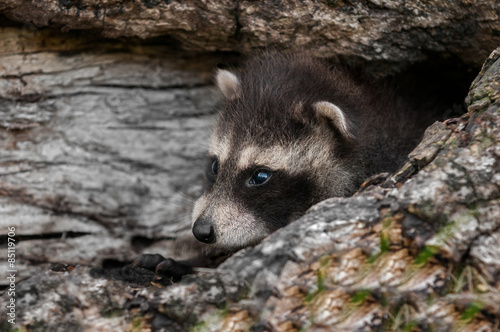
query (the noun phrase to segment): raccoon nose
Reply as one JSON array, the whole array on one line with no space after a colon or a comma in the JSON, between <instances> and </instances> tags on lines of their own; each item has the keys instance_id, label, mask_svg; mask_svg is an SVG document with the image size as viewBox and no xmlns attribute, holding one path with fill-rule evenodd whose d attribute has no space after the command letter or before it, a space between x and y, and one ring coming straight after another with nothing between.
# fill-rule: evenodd
<instances>
[{"instance_id":1,"label":"raccoon nose","mask_svg":"<svg viewBox=\"0 0 500 332\"><path fill-rule=\"evenodd\" d=\"M204 218L197 219L193 226L192 231L196 239L202 242L209 244L213 243L216 241L215 230L213 225L209 220Z\"/></svg>"}]
</instances>

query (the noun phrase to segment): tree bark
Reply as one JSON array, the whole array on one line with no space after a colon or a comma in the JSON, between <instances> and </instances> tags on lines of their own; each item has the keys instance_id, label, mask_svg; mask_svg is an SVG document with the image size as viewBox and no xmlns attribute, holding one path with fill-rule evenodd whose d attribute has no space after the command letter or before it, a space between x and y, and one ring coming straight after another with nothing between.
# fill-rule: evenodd
<instances>
[{"instance_id":1,"label":"tree bark","mask_svg":"<svg viewBox=\"0 0 500 332\"><path fill-rule=\"evenodd\" d=\"M9 226L16 226L19 238L24 240L19 245L19 258L21 277L27 277L40 267L32 263L66 261L100 265L104 260L129 261L143 246L141 239L153 239L158 242L149 249L167 256L182 257L189 256L189 251L173 252L172 245L179 236L190 231L189 211L202 183L206 143L215 111L212 105L216 100L212 83L212 72L218 60L217 56L181 57L123 53L87 53L66 57L50 52L4 55L1 62L0 137L0 197L2 204L0 223L3 232Z\"/></svg>"},{"instance_id":2,"label":"tree bark","mask_svg":"<svg viewBox=\"0 0 500 332\"><path fill-rule=\"evenodd\" d=\"M218 62L234 62L235 54L213 51L236 51L246 55L264 46L286 50L309 49L316 55L345 61L386 77L430 56L458 62L468 69L481 64L492 49L500 44L497 1L378 1L276 2L74 1L2 1L0 5L0 107L0 256L7 257L7 228L15 226L17 327L53 331L159 329L183 331L192 328L219 331L251 328L288 331L305 329L316 330L402 329L446 331L461 328L465 331L497 328L500 321L500 237L499 164L500 48L489 56L467 95L468 114L430 127L405 167L379 184L366 184L363 190L351 198L332 198L313 207L304 217L272 235L258 246L241 251L214 270L205 270L163 290L153 283L151 273L126 267L110 272L94 268L125 264L142 253L159 253L166 257L186 258L193 254L189 243L191 202L200 193L205 149L216 110L217 95L212 86L212 73ZM0 260L0 286L9 289L8 260ZM13 328L6 319L9 308L0 307L0 330ZM5 291L1 303L8 303L11 297Z\"/></svg>"},{"instance_id":3,"label":"tree bark","mask_svg":"<svg viewBox=\"0 0 500 332\"><path fill-rule=\"evenodd\" d=\"M342 58L351 61L377 63L370 69L383 74L390 70L400 70L409 64L425 59L430 52L456 56L465 63L480 66L489 53L500 44L500 25L497 0L475 1L455 0L409 1L398 0L300 1L212 1L128 0L124 1L70 0L46 0L34 1L4 0L0 5L0 12L8 18L23 24L23 29L29 33L48 26L67 31L88 31L106 38L137 37L143 39L162 37L164 41L174 42L186 50L205 51L242 51L246 53L253 49L272 46L281 49L314 49L317 56Z\"/></svg>"},{"instance_id":4,"label":"tree bark","mask_svg":"<svg viewBox=\"0 0 500 332\"><path fill-rule=\"evenodd\" d=\"M403 329L445 331L459 329L463 331L494 330L500 322L500 250L497 244L500 239L500 155L499 150L500 126L500 47L490 57L472 85L467 100L469 112L460 118L431 126L420 144L410 156L410 161L399 173L379 185L368 186L365 190L350 198L331 198L311 208L305 216L273 234L259 245L239 252L214 270L203 271L167 288L135 286L112 278L103 280L96 271L84 266L68 266L41 273L17 285L19 321L22 326L56 331L93 329L101 325L105 330L162 329L180 332L194 327L204 331L231 331L250 328L282 331L309 330L352 330ZM135 271L124 269L119 273L128 276ZM1 308L3 318L7 308Z\"/></svg>"}]
</instances>

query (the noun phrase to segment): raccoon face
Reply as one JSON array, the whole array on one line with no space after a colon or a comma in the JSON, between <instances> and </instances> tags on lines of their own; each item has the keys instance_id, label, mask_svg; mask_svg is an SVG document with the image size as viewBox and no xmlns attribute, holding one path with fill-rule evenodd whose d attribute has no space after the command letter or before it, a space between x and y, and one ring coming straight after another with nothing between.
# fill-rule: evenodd
<instances>
[{"instance_id":1,"label":"raccoon face","mask_svg":"<svg viewBox=\"0 0 500 332\"><path fill-rule=\"evenodd\" d=\"M285 152L275 148L271 148L267 151L260 147L251 146L243 149L242 154L233 154L227 159L221 156L212 155L208 160L206 170L206 185L204 195L196 202L193 215L193 233L198 240L207 243L212 243L221 248L232 250L257 243L273 231L284 226L299 216L311 205L314 185L306 172L292 174L278 158L269 158L269 156L280 154L284 157Z\"/></svg>"},{"instance_id":2,"label":"raccoon face","mask_svg":"<svg viewBox=\"0 0 500 332\"><path fill-rule=\"evenodd\" d=\"M206 183L203 194L194 205L192 230L195 237L200 241L230 251L256 244L275 230L286 225L303 214L312 205L330 196L344 196L353 192L354 181L348 158L342 156L342 149L354 141L352 126L342 110L331 102L318 100L312 103L301 99L279 101L279 94L266 86L256 87L230 71L219 70L216 79L217 85L226 99L212 136L206 167Z\"/></svg>"}]
</instances>

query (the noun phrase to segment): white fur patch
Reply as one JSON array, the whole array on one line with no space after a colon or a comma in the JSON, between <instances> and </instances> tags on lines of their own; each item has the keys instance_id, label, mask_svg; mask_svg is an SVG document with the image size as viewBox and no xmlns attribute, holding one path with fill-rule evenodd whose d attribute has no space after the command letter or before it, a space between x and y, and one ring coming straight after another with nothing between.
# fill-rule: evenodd
<instances>
[{"instance_id":1,"label":"white fur patch","mask_svg":"<svg viewBox=\"0 0 500 332\"><path fill-rule=\"evenodd\" d=\"M216 83L219 89L226 98L231 100L235 98L239 95L240 91L240 83L236 75L226 70L220 69L216 73Z\"/></svg>"},{"instance_id":2,"label":"white fur patch","mask_svg":"<svg viewBox=\"0 0 500 332\"><path fill-rule=\"evenodd\" d=\"M201 216L207 217L215 223L215 227L217 231L217 238L216 243L212 246L228 250L236 250L259 242L269 234L263 222L259 220L243 207L237 204L233 200L213 195L210 197L203 195L195 204L193 215L192 225Z\"/></svg>"},{"instance_id":3,"label":"white fur patch","mask_svg":"<svg viewBox=\"0 0 500 332\"><path fill-rule=\"evenodd\" d=\"M213 210L213 216L216 223L216 227L218 231L218 236L216 244L218 247L230 249L236 249L257 243L270 233L264 228L264 222L259 220L244 208L231 201L220 204L216 204Z\"/></svg>"},{"instance_id":4,"label":"white fur patch","mask_svg":"<svg viewBox=\"0 0 500 332\"><path fill-rule=\"evenodd\" d=\"M294 157L297 155L297 151L294 146L272 146L263 149L256 146L250 145L242 150L237 161L237 168L241 170L254 166L261 166L268 167L273 170L288 170L292 171Z\"/></svg>"},{"instance_id":5,"label":"white fur patch","mask_svg":"<svg viewBox=\"0 0 500 332\"><path fill-rule=\"evenodd\" d=\"M244 148L243 149L239 154L239 156L237 162L237 167L240 171L241 170L245 169L252 165L256 165L256 158L259 152L259 148L257 146L251 145ZM265 165L260 165L263 166Z\"/></svg>"},{"instance_id":6,"label":"white fur patch","mask_svg":"<svg viewBox=\"0 0 500 332\"><path fill-rule=\"evenodd\" d=\"M205 194L196 201L193 207L192 216L192 224L200 217L202 213L206 208L207 202Z\"/></svg>"},{"instance_id":7,"label":"white fur patch","mask_svg":"<svg viewBox=\"0 0 500 332\"><path fill-rule=\"evenodd\" d=\"M294 174L306 171L312 171L319 168L324 167L325 163L329 164L331 156L329 152L331 148L324 144L318 144L323 141L317 141L311 138L310 140L297 142L285 146L277 145L268 147L263 149L253 145L248 146L240 152L237 163L237 168L241 170L254 166L263 166L268 167L273 170L285 170L291 174Z\"/></svg>"},{"instance_id":8,"label":"white fur patch","mask_svg":"<svg viewBox=\"0 0 500 332\"><path fill-rule=\"evenodd\" d=\"M317 113L318 117L323 117L331 121L335 126L341 133L344 137L351 139L355 138L351 130L352 126L349 121L345 116L344 112L336 105L325 101L316 102L313 106Z\"/></svg>"},{"instance_id":9,"label":"white fur patch","mask_svg":"<svg viewBox=\"0 0 500 332\"><path fill-rule=\"evenodd\" d=\"M231 150L231 142L227 136L220 136L217 131L213 133L209 149L209 154L218 158L220 164L224 163L229 157Z\"/></svg>"}]
</instances>

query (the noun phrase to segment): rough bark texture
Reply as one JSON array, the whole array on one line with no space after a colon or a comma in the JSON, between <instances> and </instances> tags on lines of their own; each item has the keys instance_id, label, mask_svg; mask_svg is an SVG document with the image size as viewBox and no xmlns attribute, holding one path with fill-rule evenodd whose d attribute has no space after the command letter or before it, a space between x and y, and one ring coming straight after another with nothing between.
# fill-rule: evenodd
<instances>
[{"instance_id":1,"label":"rough bark texture","mask_svg":"<svg viewBox=\"0 0 500 332\"><path fill-rule=\"evenodd\" d=\"M143 238L162 240L151 249L167 256L180 256L172 251L172 242L190 227L189 212L190 202L197 194L202 181L203 159L210 124L215 112L212 104L215 100L211 79L216 57L183 58L178 57L138 55L127 53L100 54L94 53L65 58L51 52L2 56L0 69L3 100L0 101L0 189L2 234L7 226L17 226L17 236L27 238L17 246L21 277L32 275L33 263L70 261L86 264L100 264L107 259L129 261ZM7 263L4 259L0 264L4 268Z\"/></svg>"},{"instance_id":2,"label":"rough bark texture","mask_svg":"<svg viewBox=\"0 0 500 332\"><path fill-rule=\"evenodd\" d=\"M492 331L500 325L500 164L500 48L495 51L486 61L467 98L469 113L456 120L433 124L400 172L384 180L375 179L352 198L332 198L312 208L307 215L271 236L259 246L243 250L215 270L203 271L165 289L153 284L150 272L127 267L110 272L99 268L129 262L144 251L182 259L191 254L191 246L178 239L189 233L190 203L200 190L204 152L217 97L212 85L212 72L218 62L228 62L229 55L210 51L238 51L244 53L265 45L282 49L307 48L316 55L346 60L384 76L425 58L429 53L473 67L482 63L490 51L500 44L497 1L359 1L293 2L57 1L5 1L0 2L0 103L0 257L6 257L7 227L16 226L16 299L17 327L41 331L147 331L151 328L168 331L201 330L215 331L256 330L363 330L378 329ZM0 260L0 286L8 287L6 259ZM5 306L0 306L0 330L10 330ZM132 43L130 37L151 38L145 43ZM6 304L10 297L4 292L1 302ZM52 269L48 267L55 263L69 263Z\"/></svg>"},{"instance_id":3,"label":"rough bark texture","mask_svg":"<svg viewBox=\"0 0 500 332\"><path fill-rule=\"evenodd\" d=\"M275 233L258 246L241 251L214 270L203 271L167 288L147 287L99 277L103 273L84 266L68 266L36 275L17 285L18 321L22 326L52 331L85 330L149 330L182 331L192 328L205 331L265 330L292 331L304 329L317 331L391 329L449 331L494 331L500 322L500 247L500 172L500 47L492 54L472 86L467 99L470 111L461 118L431 126L422 142L410 156L410 162L395 176L350 198L333 198L316 205L302 218ZM138 272L125 267L114 275L125 277ZM418 168L422 170L406 180ZM1 308L3 318L7 309ZM146 283L149 276L144 273Z\"/></svg>"},{"instance_id":4,"label":"rough bark texture","mask_svg":"<svg viewBox=\"0 0 500 332\"><path fill-rule=\"evenodd\" d=\"M424 59L429 52L437 52L456 56L466 63L479 65L500 42L500 25L497 0L478 1L452 0L413 1L397 0L301 1L225 1L115 0L109 1L87 0L21 0L3 0L0 4L0 12L9 19L24 23L24 29L29 32L48 26L60 28L64 31L80 30L91 31L107 38L136 37L143 39L166 36L186 50L207 51L248 51L253 48L273 46L283 49L314 49L317 56L348 58L351 62L358 59L376 61L386 65L382 68L378 65L372 68L386 73L388 69L401 69L407 64Z\"/></svg>"}]
</instances>

